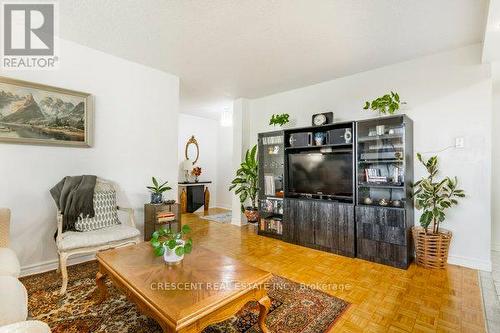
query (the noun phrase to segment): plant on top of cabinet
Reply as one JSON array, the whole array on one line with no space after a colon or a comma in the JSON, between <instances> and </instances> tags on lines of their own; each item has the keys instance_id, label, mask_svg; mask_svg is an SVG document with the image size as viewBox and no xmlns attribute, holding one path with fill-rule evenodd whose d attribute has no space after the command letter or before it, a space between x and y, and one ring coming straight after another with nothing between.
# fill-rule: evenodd
<instances>
[{"instance_id":1,"label":"plant on top of cabinet","mask_svg":"<svg viewBox=\"0 0 500 333\"><path fill-rule=\"evenodd\" d=\"M452 236L451 232L440 228L440 223L444 222L445 218L445 211L449 208L458 204L457 199L465 197L464 191L458 188L458 181L456 177L452 178L447 176L440 180L436 179L438 172L438 157L434 156L425 161L418 152L417 159L424 165L429 175L414 184L414 197L416 209L424 211L420 218L420 227L413 227L413 233L417 258L417 264L430 268L444 268L447 261L448 251Z\"/></svg>"},{"instance_id":2,"label":"plant on top of cabinet","mask_svg":"<svg viewBox=\"0 0 500 333\"><path fill-rule=\"evenodd\" d=\"M399 110L401 105L406 104L406 102L400 102L400 98L398 93L391 91L387 94L386 94L371 101L366 101L363 110L371 110L379 113L379 115L386 114L394 114L398 110Z\"/></svg>"},{"instance_id":3,"label":"plant on top of cabinet","mask_svg":"<svg viewBox=\"0 0 500 333\"><path fill-rule=\"evenodd\" d=\"M257 149L257 144L251 149L247 150L244 161L241 164L236 173L236 178L230 183L233 184L229 187L229 191L235 190L235 194L239 196L242 212L244 212L247 218L248 222L257 222L258 218L257 200L258 190L258 172ZM248 199L250 200L250 206L244 206Z\"/></svg>"},{"instance_id":4,"label":"plant on top of cabinet","mask_svg":"<svg viewBox=\"0 0 500 333\"><path fill-rule=\"evenodd\" d=\"M289 122L289 114L285 113L281 114L273 114L270 120L269 125L278 125L281 127L287 123Z\"/></svg>"},{"instance_id":5,"label":"plant on top of cabinet","mask_svg":"<svg viewBox=\"0 0 500 333\"><path fill-rule=\"evenodd\" d=\"M172 189L171 187L167 185L168 181L163 182L165 183L160 184L156 178L152 176L152 185L154 186L147 186L147 187L151 192L151 203L154 204L158 204L162 203L163 199L163 193L167 191Z\"/></svg>"}]
</instances>

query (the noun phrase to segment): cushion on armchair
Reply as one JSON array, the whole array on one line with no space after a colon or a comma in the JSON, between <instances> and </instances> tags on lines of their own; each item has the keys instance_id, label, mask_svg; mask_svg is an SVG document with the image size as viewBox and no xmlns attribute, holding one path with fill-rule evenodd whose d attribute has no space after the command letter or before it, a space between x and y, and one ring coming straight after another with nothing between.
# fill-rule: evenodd
<instances>
[{"instance_id":1,"label":"cushion on armchair","mask_svg":"<svg viewBox=\"0 0 500 333\"><path fill-rule=\"evenodd\" d=\"M75 229L78 231L89 231L96 230L116 225L120 223L118 217L117 211L116 194L115 190L112 185L107 183L97 182L95 188L93 201L95 216L91 218L85 217L79 218L75 223Z\"/></svg>"},{"instance_id":2,"label":"cushion on armchair","mask_svg":"<svg viewBox=\"0 0 500 333\"><path fill-rule=\"evenodd\" d=\"M18 277L20 274L20 264L16 255L14 251L9 248L0 248L0 276L8 275L9 276Z\"/></svg>"},{"instance_id":3,"label":"cushion on armchair","mask_svg":"<svg viewBox=\"0 0 500 333\"><path fill-rule=\"evenodd\" d=\"M126 225L119 224L113 226L96 230L85 232L80 232L68 231L63 233L62 240L59 245L59 249L65 251L80 248L84 248L101 246L110 243L121 241L123 241L134 238L140 235L139 229Z\"/></svg>"},{"instance_id":4,"label":"cushion on armchair","mask_svg":"<svg viewBox=\"0 0 500 333\"><path fill-rule=\"evenodd\" d=\"M10 276L0 276L0 326L6 325L17 322L26 320L28 314L27 309L27 304L28 298L26 289L22 283L17 278Z\"/></svg>"}]
</instances>

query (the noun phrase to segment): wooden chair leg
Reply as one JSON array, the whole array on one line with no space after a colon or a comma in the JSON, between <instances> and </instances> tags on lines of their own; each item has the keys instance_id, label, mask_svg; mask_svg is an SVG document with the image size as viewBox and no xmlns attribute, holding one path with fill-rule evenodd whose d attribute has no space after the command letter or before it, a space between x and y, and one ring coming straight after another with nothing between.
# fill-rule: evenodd
<instances>
[{"instance_id":1,"label":"wooden chair leg","mask_svg":"<svg viewBox=\"0 0 500 333\"><path fill-rule=\"evenodd\" d=\"M58 260L58 265L56 271L57 274L60 274L61 272L61 261L60 256L62 255L58 254L59 262Z\"/></svg>"},{"instance_id":2,"label":"wooden chair leg","mask_svg":"<svg viewBox=\"0 0 500 333\"><path fill-rule=\"evenodd\" d=\"M68 282L67 263L67 259L68 255L64 253L63 253L59 255L60 261L60 267L62 278L62 285L60 291L60 295L64 295L66 292Z\"/></svg>"}]
</instances>

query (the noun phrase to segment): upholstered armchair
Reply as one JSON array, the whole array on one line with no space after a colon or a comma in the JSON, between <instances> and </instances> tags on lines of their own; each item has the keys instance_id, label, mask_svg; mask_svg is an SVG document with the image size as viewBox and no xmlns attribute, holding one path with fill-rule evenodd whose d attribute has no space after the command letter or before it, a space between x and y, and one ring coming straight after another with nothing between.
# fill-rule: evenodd
<instances>
[{"instance_id":1,"label":"upholstered armchair","mask_svg":"<svg viewBox=\"0 0 500 333\"><path fill-rule=\"evenodd\" d=\"M102 179L98 178L96 184L94 195L94 209L96 214L94 218L80 218L75 226L78 231L67 231L63 232L63 217L59 211L57 215L57 230L56 241L59 258L59 267L62 277L62 285L60 291L61 295L65 294L68 282L67 263L68 257L78 254L88 254L103 250L134 244L141 242L140 233L136 227L133 209L120 207L116 203L116 191L111 183ZM122 211L126 213L128 217L124 224L118 220L118 211Z\"/></svg>"},{"instance_id":2,"label":"upholstered armchair","mask_svg":"<svg viewBox=\"0 0 500 333\"><path fill-rule=\"evenodd\" d=\"M17 278L20 273L20 266L16 254L9 248L10 220L10 210L5 208L0 208L0 333L50 333L50 328L44 322L30 320L26 321L28 314L28 306L27 308L28 297L26 289L22 283Z\"/></svg>"}]
</instances>

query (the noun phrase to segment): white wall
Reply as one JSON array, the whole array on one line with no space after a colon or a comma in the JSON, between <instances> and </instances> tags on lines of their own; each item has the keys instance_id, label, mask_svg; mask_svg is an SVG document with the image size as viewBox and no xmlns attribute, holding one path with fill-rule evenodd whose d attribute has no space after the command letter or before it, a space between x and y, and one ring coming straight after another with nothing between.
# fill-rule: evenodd
<instances>
[{"instance_id":1,"label":"white wall","mask_svg":"<svg viewBox=\"0 0 500 333\"><path fill-rule=\"evenodd\" d=\"M491 269L490 252L491 214L491 150L492 84L489 65L480 65L481 53L480 44L463 48L394 65L315 85L249 101L250 109L250 128L247 132L249 142L256 142L258 132L273 130L268 124L270 116L274 113L288 112L296 120L297 126L308 126L314 113L333 110L337 120L353 120L375 116L361 109L365 100L377 97L392 89L398 91L403 99L409 103L405 111L414 121L414 144L415 152L435 151L453 145L455 137L464 136L466 141L465 149L452 149L439 154L441 169L447 175L456 175L468 195L459 205L448 212L447 220L443 226L455 232L450 252L450 262L487 270ZM415 174L416 179L422 176L424 170L417 164Z\"/></svg>"},{"instance_id":2,"label":"white wall","mask_svg":"<svg viewBox=\"0 0 500 333\"><path fill-rule=\"evenodd\" d=\"M218 121L180 113L179 116L178 155L179 175L179 180L184 181L184 173L179 166L185 159L185 146L188 140L194 135L198 143L200 152L199 159L195 165L202 168L202 175L199 177L200 181L213 181L209 186L209 190L211 195L210 202L210 206L214 207L218 197L217 184L217 167Z\"/></svg>"},{"instance_id":3,"label":"white wall","mask_svg":"<svg viewBox=\"0 0 500 333\"><path fill-rule=\"evenodd\" d=\"M228 190L228 189L233 178L232 169L233 138L233 126L226 127L218 126L217 147L217 170L216 185L217 197L216 206L221 208L232 209L232 194Z\"/></svg>"},{"instance_id":4,"label":"white wall","mask_svg":"<svg viewBox=\"0 0 500 333\"><path fill-rule=\"evenodd\" d=\"M18 255L24 268L53 263L57 257L53 236L56 229L55 214L55 205L48 190L66 175L94 174L117 183L120 189L118 204L135 208L139 229L143 227L143 204L150 199L146 188L152 175L159 176L173 183L177 182L177 125L179 94L179 80L175 76L134 63L67 41L61 41L60 65L57 71L15 71L1 72L5 76L91 93L95 98L95 125L94 148L70 148L6 144L0 144L0 206L12 208L12 246ZM167 196L176 197L176 189Z\"/></svg>"},{"instance_id":5,"label":"white wall","mask_svg":"<svg viewBox=\"0 0 500 333\"><path fill-rule=\"evenodd\" d=\"M492 64L493 88L493 101L492 124L492 140L493 144L492 155L492 214L492 249L496 251L500 251L500 205L495 203L500 203L500 175L498 171L500 167L500 131L496 130L500 128L500 63L497 62Z\"/></svg>"}]
</instances>

